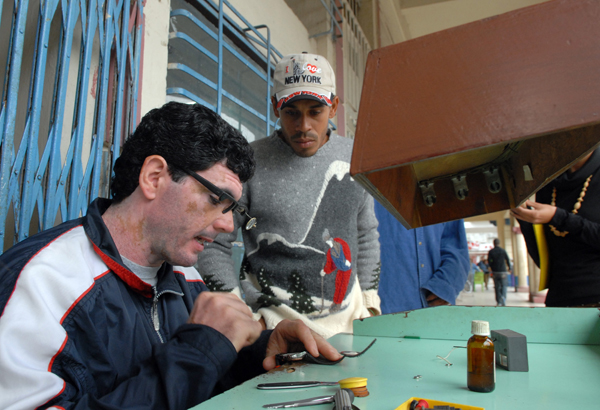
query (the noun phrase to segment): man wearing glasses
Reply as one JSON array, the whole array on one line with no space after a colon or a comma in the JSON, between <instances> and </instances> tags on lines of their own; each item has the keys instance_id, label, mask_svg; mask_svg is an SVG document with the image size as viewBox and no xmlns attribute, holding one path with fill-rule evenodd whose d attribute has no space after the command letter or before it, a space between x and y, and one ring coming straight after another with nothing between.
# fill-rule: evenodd
<instances>
[{"instance_id":1,"label":"man wearing glasses","mask_svg":"<svg viewBox=\"0 0 600 410\"><path fill-rule=\"evenodd\" d=\"M107 408L187 409L228 388L275 366L275 354L294 351L292 344L317 356L321 354L333 361L341 357L335 349L300 322L285 321L273 331L264 331L241 300L230 293L209 293L200 275L192 266L200 253L219 234L234 230L232 212L251 220L238 201L242 194L242 183L251 178L255 168L252 150L241 135L211 111L201 106L170 103L147 114L123 148L122 154L115 164L111 188L113 200L97 198L89 207L86 216L44 231L14 246L0 256L0 408L65 408L74 409Z\"/></svg>"},{"instance_id":2,"label":"man wearing glasses","mask_svg":"<svg viewBox=\"0 0 600 410\"><path fill-rule=\"evenodd\" d=\"M246 184L240 204L258 221L253 230L244 229L247 217L236 217L236 227L242 227L245 252L241 272L235 272L232 258L232 242L236 240L236 233L220 235L200 256L198 266L209 287L229 291L243 298L266 328L273 328L283 319L301 319L313 330L326 337L341 332L352 332L352 321L380 312L378 290L380 258L377 225L372 197L349 176L352 141L337 135L328 128L329 120L335 116L340 101L335 94L335 75L328 61L321 56L310 54L297 54L284 57L275 67L272 106L281 127L269 137L252 143L258 167L254 178Z\"/></svg>"}]
</instances>

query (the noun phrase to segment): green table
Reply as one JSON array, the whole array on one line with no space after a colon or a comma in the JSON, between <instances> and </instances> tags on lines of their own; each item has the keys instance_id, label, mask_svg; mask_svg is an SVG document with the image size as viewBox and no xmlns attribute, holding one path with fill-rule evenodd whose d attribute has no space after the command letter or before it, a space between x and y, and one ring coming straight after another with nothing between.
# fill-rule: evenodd
<instances>
[{"instance_id":1,"label":"green table","mask_svg":"<svg viewBox=\"0 0 600 410\"><path fill-rule=\"evenodd\" d=\"M488 410L526 409L533 410L584 408L600 408L600 311L595 308L578 309L444 306L375 317L354 322L354 334L337 334L329 340L339 350L362 350L374 337L378 340L367 353L357 358L348 358L333 366L303 364L280 368L249 381L194 408L199 410L212 409L262 409L263 404L334 394L337 387L322 387L268 391L256 389L257 383L308 380L333 381L355 376L368 378L369 397L355 399L354 403L361 410L394 410L412 396L482 407ZM490 321L490 329L510 329L527 336L529 372L511 372L497 368L496 389L491 393L477 393L469 391L466 386L466 349L452 347L465 346L470 334L470 322L477 319ZM330 410L333 406L328 404L305 408ZM435 356L447 357L452 366Z\"/></svg>"}]
</instances>

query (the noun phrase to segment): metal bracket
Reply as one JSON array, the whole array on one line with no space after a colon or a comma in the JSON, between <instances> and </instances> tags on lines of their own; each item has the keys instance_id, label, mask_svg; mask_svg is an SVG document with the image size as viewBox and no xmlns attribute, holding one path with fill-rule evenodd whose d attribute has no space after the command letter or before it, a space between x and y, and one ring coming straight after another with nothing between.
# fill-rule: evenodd
<instances>
[{"instance_id":1,"label":"metal bracket","mask_svg":"<svg viewBox=\"0 0 600 410\"><path fill-rule=\"evenodd\" d=\"M451 179L454 186L455 195L459 200L463 200L467 197L469 189L468 188L466 180L466 175L462 174L463 175L458 175L454 177Z\"/></svg>"},{"instance_id":2,"label":"metal bracket","mask_svg":"<svg viewBox=\"0 0 600 410\"><path fill-rule=\"evenodd\" d=\"M500 174L498 168L494 166L484 171L483 171L489 191L492 193L499 193L502 188L502 183L500 178Z\"/></svg>"},{"instance_id":3,"label":"metal bracket","mask_svg":"<svg viewBox=\"0 0 600 410\"><path fill-rule=\"evenodd\" d=\"M419 186L421 190L425 204L429 207L433 206L433 205L436 201L436 195L434 189L434 182L424 181L419 183Z\"/></svg>"}]
</instances>

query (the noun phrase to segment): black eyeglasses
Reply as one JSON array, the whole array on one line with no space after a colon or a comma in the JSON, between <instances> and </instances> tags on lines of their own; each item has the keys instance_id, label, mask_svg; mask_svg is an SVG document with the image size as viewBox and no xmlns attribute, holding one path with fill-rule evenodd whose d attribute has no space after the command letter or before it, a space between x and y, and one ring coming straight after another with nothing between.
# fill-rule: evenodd
<instances>
[{"instance_id":1,"label":"black eyeglasses","mask_svg":"<svg viewBox=\"0 0 600 410\"><path fill-rule=\"evenodd\" d=\"M257 219L249 215L244 207L239 204L231 195L210 182L196 173L175 165L171 164L170 165L191 176L211 192L218 197L218 201L221 202L230 201L231 203L221 212L224 214L230 211L235 211L242 215L245 215L249 219L245 226L246 231L256 227L257 223Z\"/></svg>"}]
</instances>

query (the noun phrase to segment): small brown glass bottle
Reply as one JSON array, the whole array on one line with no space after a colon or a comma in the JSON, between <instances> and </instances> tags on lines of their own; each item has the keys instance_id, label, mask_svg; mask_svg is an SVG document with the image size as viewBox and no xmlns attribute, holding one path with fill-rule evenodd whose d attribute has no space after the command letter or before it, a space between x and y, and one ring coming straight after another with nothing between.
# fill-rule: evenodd
<instances>
[{"instance_id":1,"label":"small brown glass bottle","mask_svg":"<svg viewBox=\"0 0 600 410\"><path fill-rule=\"evenodd\" d=\"M472 332L473 336L469 339L467 346L468 364L468 370L467 385L470 390L478 392L492 392L495 388L495 358L493 341L490 339L489 324L487 321L474 320L472 323Z\"/></svg>"}]
</instances>

